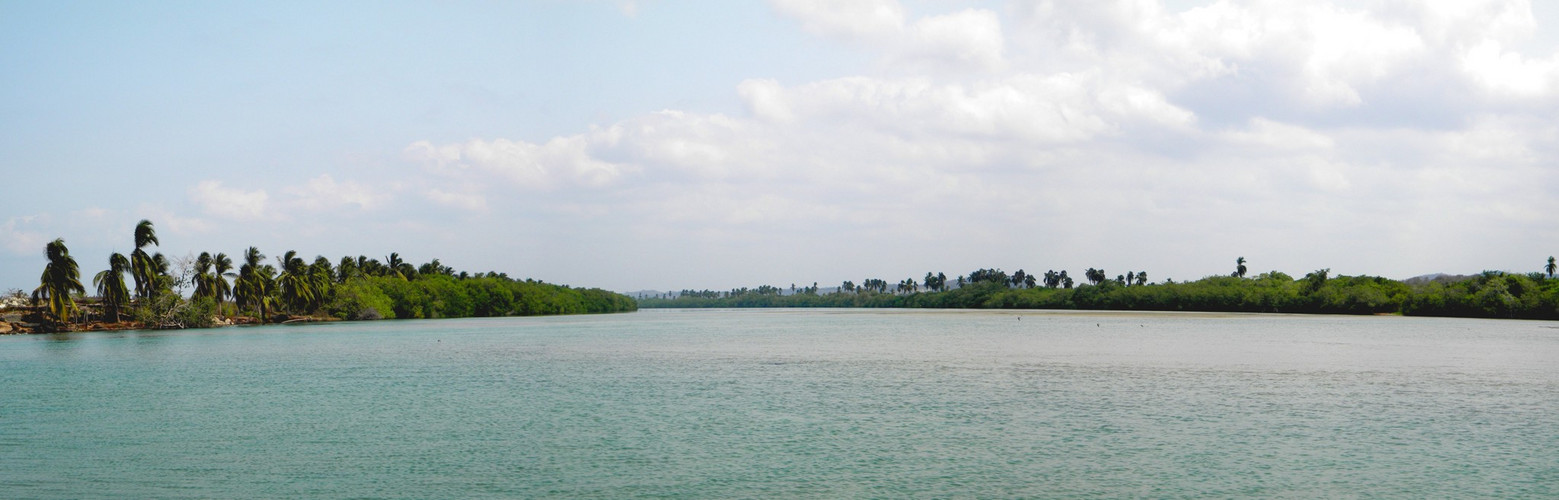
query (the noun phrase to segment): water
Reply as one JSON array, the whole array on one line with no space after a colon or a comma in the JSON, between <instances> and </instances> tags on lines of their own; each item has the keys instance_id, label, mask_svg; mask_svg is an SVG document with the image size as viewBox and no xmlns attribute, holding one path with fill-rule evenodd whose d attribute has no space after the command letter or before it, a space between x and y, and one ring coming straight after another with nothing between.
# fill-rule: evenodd
<instances>
[{"instance_id":1,"label":"water","mask_svg":"<svg viewBox=\"0 0 1559 500\"><path fill-rule=\"evenodd\" d=\"M92 333L0 338L0 496L8 498L145 498L888 497L1559 497L1559 325L1547 322L1378 317L896 311L704 310L579 317L374 322L165 332Z\"/></svg>"}]
</instances>

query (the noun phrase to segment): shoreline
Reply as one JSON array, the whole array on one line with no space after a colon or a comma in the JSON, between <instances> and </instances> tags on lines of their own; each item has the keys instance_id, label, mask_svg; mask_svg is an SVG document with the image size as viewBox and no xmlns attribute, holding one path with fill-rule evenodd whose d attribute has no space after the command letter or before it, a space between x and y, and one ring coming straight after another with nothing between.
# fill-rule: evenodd
<instances>
[{"instance_id":1,"label":"shoreline","mask_svg":"<svg viewBox=\"0 0 1559 500\"><path fill-rule=\"evenodd\" d=\"M80 324L72 324L70 329L62 330L43 330L40 323L13 320L21 315L13 311L0 312L0 336L11 335L32 335L70 333L144 331L200 330L234 327L273 326L325 323L350 322L394 322L400 318L376 319L346 319L329 316L283 316L287 319L262 323L249 316L235 316L216 321L212 326L187 327L150 328L141 323L132 321L111 322L91 322ZM637 312L637 309L628 311L585 312L573 313L491 316L467 316L436 318L407 318L407 320L470 319L480 318L580 316L588 315L617 314Z\"/></svg>"},{"instance_id":2,"label":"shoreline","mask_svg":"<svg viewBox=\"0 0 1559 500\"><path fill-rule=\"evenodd\" d=\"M71 324L65 329L46 329L43 323L26 320L37 313L18 313L12 309L0 313L0 335L15 335L88 332L106 332L144 330L150 331L165 330L205 329L238 326L254 326L272 324L293 324L344 321L340 318L313 316L287 316L285 320L263 323L250 316L236 316L224 318L216 318L211 326L197 327L151 327L138 321L123 321L115 322L95 321Z\"/></svg>"}]
</instances>

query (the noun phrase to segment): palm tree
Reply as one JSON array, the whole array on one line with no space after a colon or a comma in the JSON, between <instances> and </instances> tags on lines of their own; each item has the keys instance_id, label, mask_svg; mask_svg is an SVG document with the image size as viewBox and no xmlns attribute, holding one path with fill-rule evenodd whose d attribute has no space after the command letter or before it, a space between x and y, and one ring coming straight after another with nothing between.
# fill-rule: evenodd
<instances>
[{"instance_id":1,"label":"palm tree","mask_svg":"<svg viewBox=\"0 0 1559 500\"><path fill-rule=\"evenodd\" d=\"M302 258L297 257L296 251L289 250L282 256L278 258L280 273L277 279L277 283L283 304L292 312L302 312L313 299L313 292L310 281L310 273L307 265Z\"/></svg>"},{"instance_id":2,"label":"palm tree","mask_svg":"<svg viewBox=\"0 0 1559 500\"><path fill-rule=\"evenodd\" d=\"M1550 256L1547 261L1547 266L1546 264L1545 269L1550 279L1552 279L1557 271L1559 271L1559 266L1556 266L1555 256Z\"/></svg>"},{"instance_id":3,"label":"palm tree","mask_svg":"<svg viewBox=\"0 0 1559 500\"><path fill-rule=\"evenodd\" d=\"M194 289L192 293L192 298L212 297L216 294L214 288L215 284L211 275L211 271L213 264L213 257L207 252L203 252L196 258L193 280Z\"/></svg>"},{"instance_id":4,"label":"palm tree","mask_svg":"<svg viewBox=\"0 0 1559 500\"><path fill-rule=\"evenodd\" d=\"M361 274L360 268L356 260L351 257L347 256L342 258L336 268L336 275L333 280L338 283L344 283L351 278Z\"/></svg>"},{"instance_id":5,"label":"palm tree","mask_svg":"<svg viewBox=\"0 0 1559 500\"><path fill-rule=\"evenodd\" d=\"M1235 272L1232 276L1243 278L1247 274L1246 259L1242 256L1237 258L1237 267Z\"/></svg>"},{"instance_id":6,"label":"palm tree","mask_svg":"<svg viewBox=\"0 0 1559 500\"><path fill-rule=\"evenodd\" d=\"M386 275L394 275L404 279L409 279L413 277L415 270L412 266L401 259L398 253L392 252L387 258L384 265L387 268Z\"/></svg>"},{"instance_id":7,"label":"palm tree","mask_svg":"<svg viewBox=\"0 0 1559 500\"><path fill-rule=\"evenodd\" d=\"M212 260L213 270L212 295L215 301L219 313L220 313L225 299L232 295L232 288L226 278L233 275L230 271L233 269L231 259L223 253L218 253Z\"/></svg>"},{"instance_id":8,"label":"palm tree","mask_svg":"<svg viewBox=\"0 0 1559 500\"><path fill-rule=\"evenodd\" d=\"M356 267L363 276L387 276L390 272L376 259L371 259L361 255L357 259Z\"/></svg>"},{"instance_id":9,"label":"palm tree","mask_svg":"<svg viewBox=\"0 0 1559 500\"><path fill-rule=\"evenodd\" d=\"M165 293L172 291L174 284L174 279L169 272L170 271L171 263L164 255L159 252L152 255L151 261L153 271L151 284L153 293Z\"/></svg>"},{"instance_id":10,"label":"palm tree","mask_svg":"<svg viewBox=\"0 0 1559 500\"><path fill-rule=\"evenodd\" d=\"M79 310L71 294L85 294L85 289L80 280L78 264L69 254L62 237L46 245L45 252L48 262L40 278L40 285L32 294L33 303L47 301L50 314L59 323L69 323L71 314Z\"/></svg>"},{"instance_id":11,"label":"palm tree","mask_svg":"<svg viewBox=\"0 0 1559 500\"><path fill-rule=\"evenodd\" d=\"M269 317L271 310L277 301L276 283L277 269L269 264L257 266L252 278L256 294L255 302L263 323Z\"/></svg>"},{"instance_id":12,"label":"palm tree","mask_svg":"<svg viewBox=\"0 0 1559 500\"><path fill-rule=\"evenodd\" d=\"M234 287L234 297L240 309L246 306L260 315L260 322L264 322L268 313L268 309L271 304L271 295L274 289L274 282L275 268L261 263L265 257L256 247L250 246L244 254L244 264L240 267L239 276Z\"/></svg>"},{"instance_id":13,"label":"palm tree","mask_svg":"<svg viewBox=\"0 0 1559 500\"><path fill-rule=\"evenodd\" d=\"M94 277L93 282L102 301L106 321L118 323L121 308L129 303L130 295L125 283L124 274L130 270L129 260L123 255L117 252L111 254L109 258L109 269L99 273Z\"/></svg>"},{"instance_id":14,"label":"palm tree","mask_svg":"<svg viewBox=\"0 0 1559 500\"><path fill-rule=\"evenodd\" d=\"M1141 287L1147 283L1147 273L1144 271L1136 273L1136 284Z\"/></svg>"},{"instance_id":15,"label":"palm tree","mask_svg":"<svg viewBox=\"0 0 1559 500\"><path fill-rule=\"evenodd\" d=\"M329 259L323 256L316 256L316 260L308 267L308 272L310 287L313 291L313 301L308 305L311 311L320 309L324 304L331 289L335 272Z\"/></svg>"},{"instance_id":16,"label":"palm tree","mask_svg":"<svg viewBox=\"0 0 1559 500\"><path fill-rule=\"evenodd\" d=\"M256 292L251 277L264 255L259 253L256 247L250 247L244 254L245 262L240 266L237 278L234 283L234 296L236 309L242 311L245 307L253 303Z\"/></svg>"},{"instance_id":17,"label":"palm tree","mask_svg":"<svg viewBox=\"0 0 1559 500\"><path fill-rule=\"evenodd\" d=\"M156 272L156 268L153 258L144 250L147 245L160 245L153 223L148 220L143 219L136 226L134 230L134 237L135 249L131 255L131 272L135 285L136 297L143 299L149 298L154 287L153 279Z\"/></svg>"},{"instance_id":18,"label":"palm tree","mask_svg":"<svg viewBox=\"0 0 1559 500\"><path fill-rule=\"evenodd\" d=\"M417 268L417 274L422 275L442 274L448 276L455 276L455 270L451 267L443 265L439 259L435 258L428 262Z\"/></svg>"}]
</instances>

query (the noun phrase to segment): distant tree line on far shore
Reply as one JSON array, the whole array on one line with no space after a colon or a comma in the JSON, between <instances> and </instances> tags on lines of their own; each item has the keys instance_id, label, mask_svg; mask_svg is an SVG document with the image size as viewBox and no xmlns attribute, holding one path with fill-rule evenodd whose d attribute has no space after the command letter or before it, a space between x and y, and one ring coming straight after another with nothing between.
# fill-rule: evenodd
<instances>
[{"instance_id":1,"label":"distant tree line on far shore","mask_svg":"<svg viewBox=\"0 0 1559 500\"><path fill-rule=\"evenodd\" d=\"M458 272L435 259L416 267L393 252L383 261L363 256L341 258L337 263L319 255L311 263L292 250L278 256L273 266L256 247L249 247L236 262L223 253L171 260L148 249L160 245L152 222L143 219L134 229L135 249L129 257L116 253L109 255L107 269L94 275L91 296L81 280L79 265L60 238L44 246L48 262L29 301L35 309L33 318L43 331L71 330L82 326L104 328L193 328L233 322L260 323L301 320L481 317L623 312L637 310L636 302L630 297L598 289L581 289L527 279L519 280L494 272L475 274Z\"/></svg>"},{"instance_id":2,"label":"distant tree line on far shore","mask_svg":"<svg viewBox=\"0 0 1559 500\"><path fill-rule=\"evenodd\" d=\"M1049 309L1363 314L1389 314L1493 318L1559 319L1559 284L1554 257L1550 257L1543 271L1523 274L1489 271L1474 276L1407 282L1372 276L1332 276L1329 269L1317 270L1298 278L1274 271L1247 278L1246 260L1240 256L1231 275L1207 277L1196 281L1150 283L1145 272L1131 272L1111 278L1101 269L1090 268L1084 272L1085 283L1077 284L1066 271L1049 271L1037 276L1020 270L1010 275L998 269L980 269L955 279L949 287L944 273L927 273L922 280L907 279L892 286L882 279L865 279L860 285L848 280L829 293L819 293L816 284L786 295L777 287L740 288L728 291L688 290L660 297L642 298L638 303L645 308L798 307Z\"/></svg>"}]
</instances>

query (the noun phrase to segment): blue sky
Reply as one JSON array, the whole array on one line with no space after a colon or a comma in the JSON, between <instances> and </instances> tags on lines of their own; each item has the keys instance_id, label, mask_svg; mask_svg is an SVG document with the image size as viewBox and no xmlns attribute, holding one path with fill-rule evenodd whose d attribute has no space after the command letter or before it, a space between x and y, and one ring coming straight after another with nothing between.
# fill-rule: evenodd
<instances>
[{"instance_id":1,"label":"blue sky","mask_svg":"<svg viewBox=\"0 0 1559 500\"><path fill-rule=\"evenodd\" d=\"M88 276L105 267L109 251L128 252L135 221L153 219L169 256L259 248L268 255L387 255L570 284L622 290L738 287L965 273L976 268L1147 270L1154 280L1227 273L1240 255L1257 271L1367 273L1402 278L1430 272L1533 271L1558 250L1559 56L1553 7L1518 1L1420 2L889 1L639 1L224 3L0 2L0 172L0 289L35 287L45 242L62 236Z\"/></svg>"}]
</instances>

